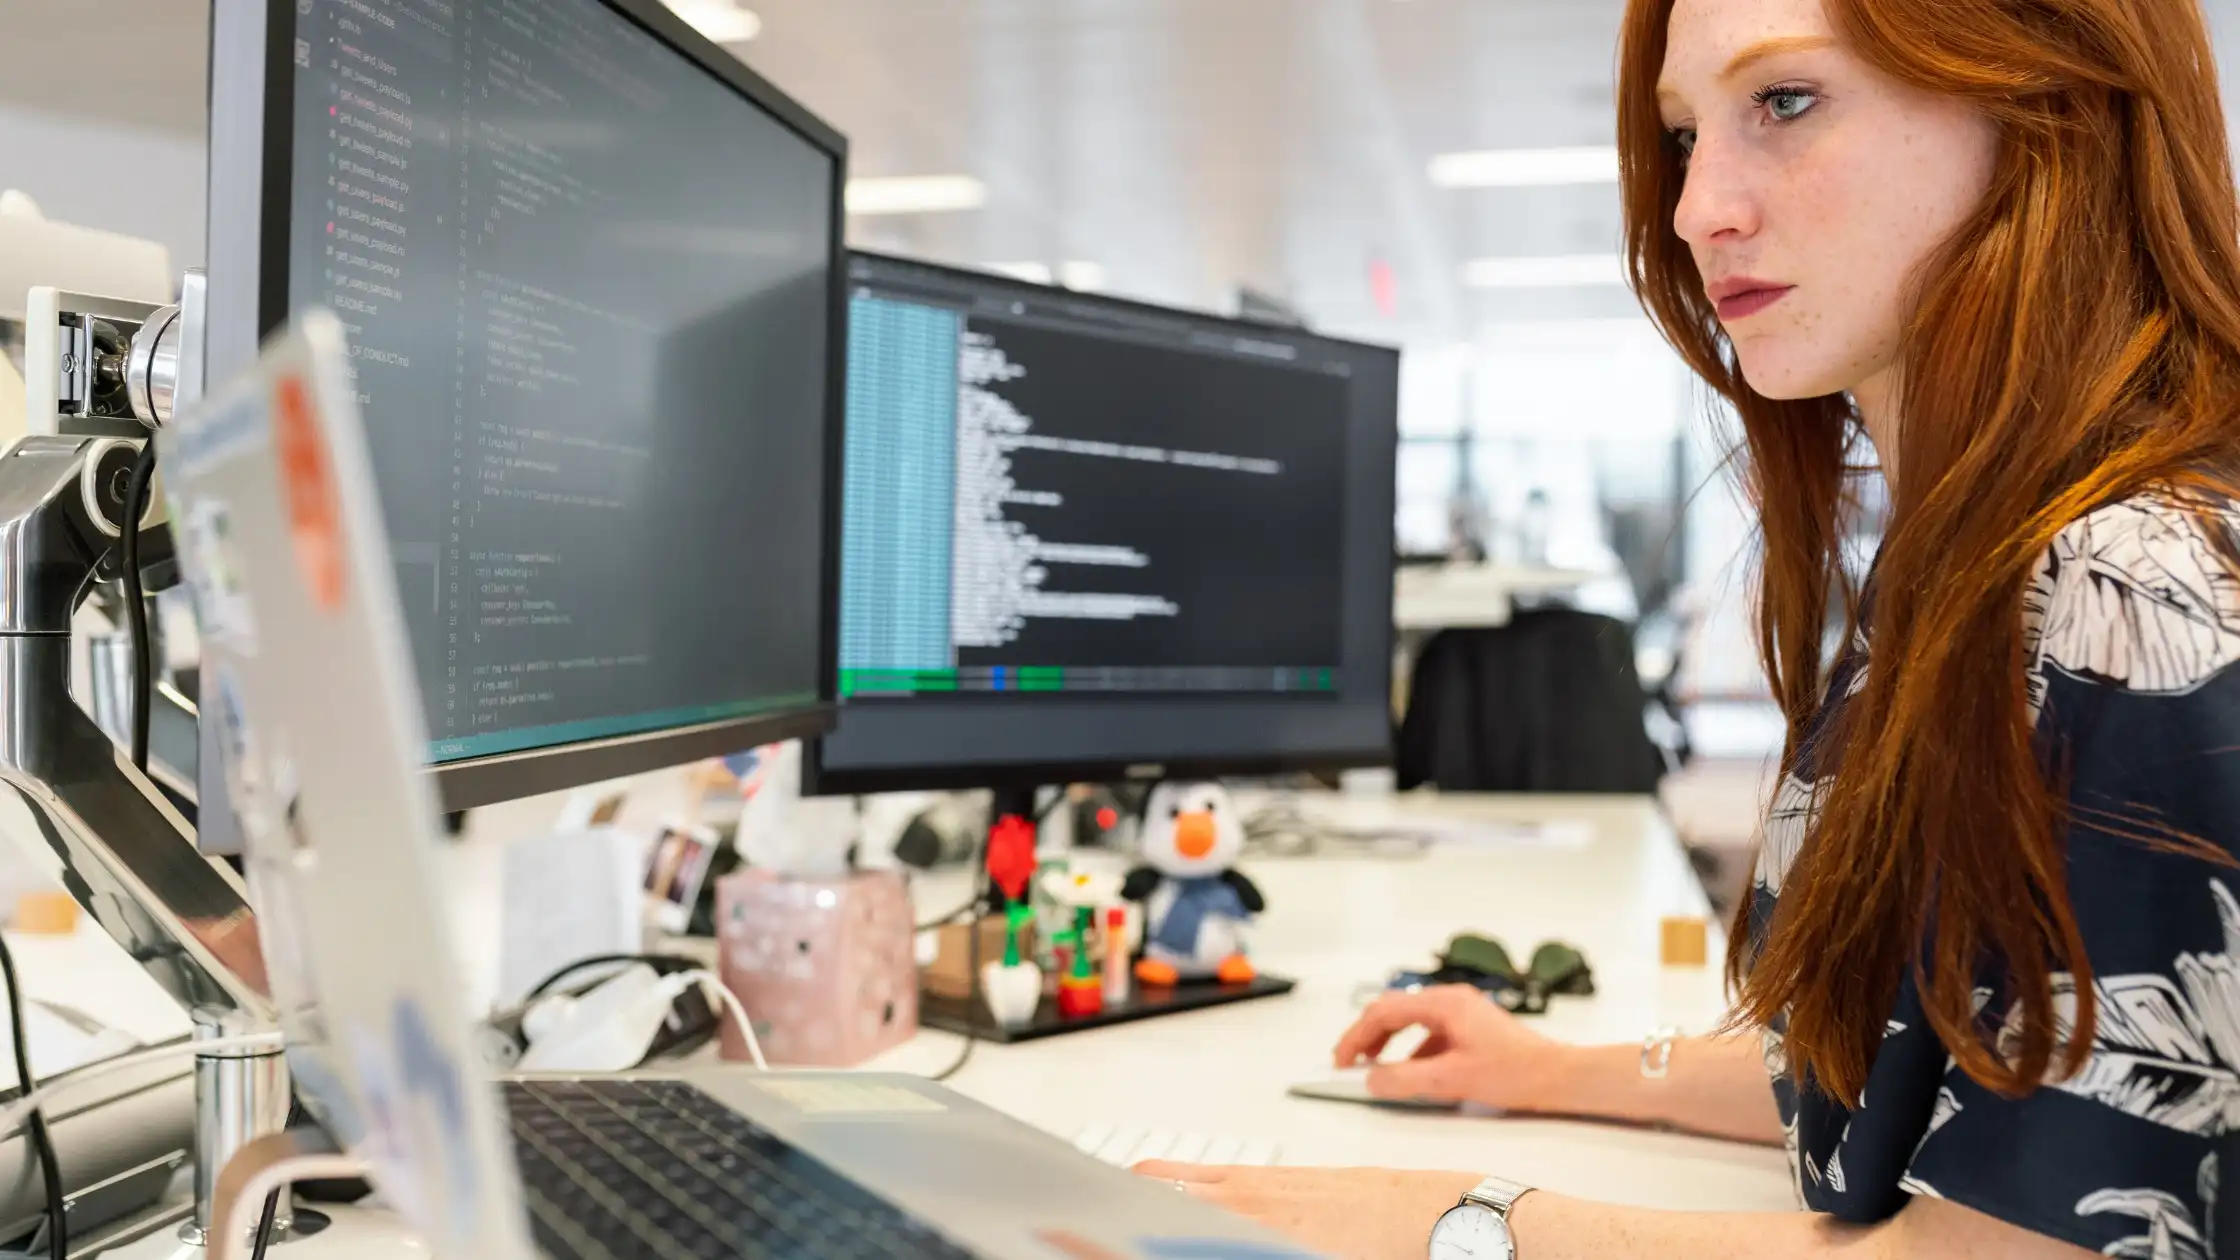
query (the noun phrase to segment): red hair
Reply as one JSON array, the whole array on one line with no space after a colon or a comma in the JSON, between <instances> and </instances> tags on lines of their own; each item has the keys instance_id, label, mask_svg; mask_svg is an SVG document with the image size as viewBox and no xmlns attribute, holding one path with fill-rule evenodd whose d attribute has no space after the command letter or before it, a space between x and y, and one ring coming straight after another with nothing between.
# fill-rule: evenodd
<instances>
[{"instance_id":1,"label":"red hair","mask_svg":"<svg viewBox=\"0 0 2240 1260\"><path fill-rule=\"evenodd\" d=\"M1753 940L1746 904L1728 961L1740 1022L1764 1024L1786 1014L1791 1069L1841 1101L1859 1097L1901 981L1912 968L1930 1023L1963 1070L1986 1087L2014 1095L2082 1065L2094 1027L2090 967L2066 889L2066 813L2056 776L2028 721L2022 598L2033 569L2060 530L2094 508L2148 490L2229 495L2240 441L2240 216L2210 45L2195 0L1823 0L1831 22L1850 51L1900 83L1969 101L1999 128L1995 174L1983 202L1913 279L1916 303L1900 353L1899 481L1875 570L1867 677L1819 748L1819 813L1765 932ZM1824 630L1835 617L1857 624L1860 598L1839 560L1840 524L1852 483L1843 456L1858 418L1845 396L1774 401L1747 386L1674 222L1685 170L1655 101L1673 0L1630 0L1622 33L1617 106L1628 258L1634 288L1666 337L1741 419L1737 465L1763 531L1756 620L1764 669L1788 723L1787 768L1824 696ZM1992 966L2020 1032L2002 1047L1978 1026L1973 990ZM2078 1010L2067 1038L2056 1021L2055 971L2075 974Z\"/></svg>"}]
</instances>

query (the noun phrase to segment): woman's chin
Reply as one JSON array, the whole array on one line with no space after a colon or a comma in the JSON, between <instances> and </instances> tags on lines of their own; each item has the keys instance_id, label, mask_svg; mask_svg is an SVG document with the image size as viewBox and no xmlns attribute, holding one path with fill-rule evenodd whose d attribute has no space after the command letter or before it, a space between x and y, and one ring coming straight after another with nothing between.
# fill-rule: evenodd
<instances>
[{"instance_id":1,"label":"woman's chin","mask_svg":"<svg viewBox=\"0 0 2240 1260\"><path fill-rule=\"evenodd\" d=\"M1746 350L1738 353L1739 366L1745 382L1753 392L1769 400L1788 401L1815 399L1846 392L1850 386L1839 374L1830 372L1818 365L1803 365L1785 359L1777 354L1751 353Z\"/></svg>"}]
</instances>

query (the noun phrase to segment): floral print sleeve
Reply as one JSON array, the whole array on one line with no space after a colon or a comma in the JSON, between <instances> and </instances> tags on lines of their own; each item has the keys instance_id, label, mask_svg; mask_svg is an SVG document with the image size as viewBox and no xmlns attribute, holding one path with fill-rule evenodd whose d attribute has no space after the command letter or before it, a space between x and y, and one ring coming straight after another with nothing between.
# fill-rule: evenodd
<instances>
[{"instance_id":1,"label":"floral print sleeve","mask_svg":"<svg viewBox=\"0 0 2240 1260\"><path fill-rule=\"evenodd\" d=\"M2143 1260L2198 1260L2240 1253L2240 1203L2219 1200L2220 1171L2240 1147L2240 867L2143 845L2135 836L2141 822L2196 838L2240 859L2240 592L2219 533L2240 539L2240 516L2143 497L2105 507L2067 528L2044 558L2026 598L2031 704L2041 737L2057 750L2070 801L2068 887L2092 966L2096 1016L2089 1059L2081 1071L2016 1100L1997 1096L1958 1071L1924 1020L1910 979L1901 990L1859 1106L1850 1110L1787 1080L1779 1027L1766 1043L1803 1203L1852 1221L1883 1220L1916 1195L1939 1197L2098 1252ZM1768 923L1784 871L1809 827L1813 779L1808 757L1783 783L1770 824L1753 918ZM2058 1008L2075 1011L2075 977L2057 976ZM1992 1026L2002 1018L1988 989L1977 998ZM1832 705L1849 690L1840 671Z\"/></svg>"}]
</instances>

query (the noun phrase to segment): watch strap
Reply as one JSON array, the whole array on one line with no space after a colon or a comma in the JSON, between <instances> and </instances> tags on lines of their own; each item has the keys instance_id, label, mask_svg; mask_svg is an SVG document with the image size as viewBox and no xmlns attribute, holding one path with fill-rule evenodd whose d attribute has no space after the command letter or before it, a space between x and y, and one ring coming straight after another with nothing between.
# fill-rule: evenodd
<instances>
[{"instance_id":1,"label":"watch strap","mask_svg":"<svg viewBox=\"0 0 2240 1260\"><path fill-rule=\"evenodd\" d=\"M1492 1210L1505 1226L1516 1202L1524 1195L1530 1192L1532 1187L1497 1177L1488 1177L1463 1196L1463 1203L1474 1203Z\"/></svg>"}]
</instances>

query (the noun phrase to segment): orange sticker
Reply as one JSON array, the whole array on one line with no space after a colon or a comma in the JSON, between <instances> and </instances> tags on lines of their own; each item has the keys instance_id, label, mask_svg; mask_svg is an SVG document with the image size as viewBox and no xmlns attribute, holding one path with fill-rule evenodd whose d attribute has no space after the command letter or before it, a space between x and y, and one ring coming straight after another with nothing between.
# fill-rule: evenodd
<instances>
[{"instance_id":1,"label":"orange sticker","mask_svg":"<svg viewBox=\"0 0 2240 1260\"><path fill-rule=\"evenodd\" d=\"M1044 1230L1035 1235L1041 1242L1069 1260L1122 1260L1118 1254L1100 1244L1066 1230Z\"/></svg>"},{"instance_id":2,"label":"orange sticker","mask_svg":"<svg viewBox=\"0 0 2240 1260\"><path fill-rule=\"evenodd\" d=\"M344 592L344 566L339 505L329 461L302 380L294 375L283 375L275 383L276 440L294 550L314 604L327 612L340 609Z\"/></svg>"}]
</instances>

